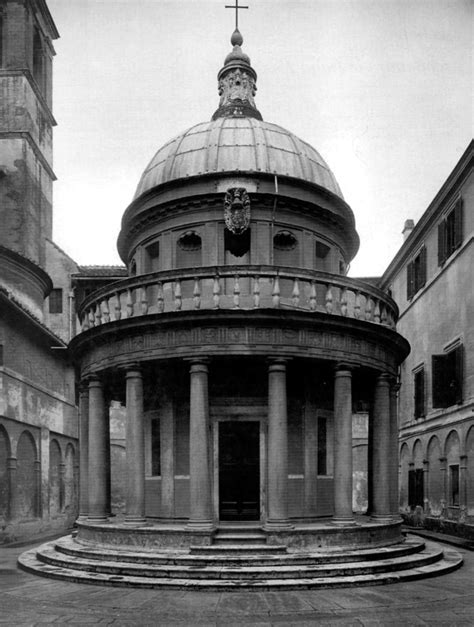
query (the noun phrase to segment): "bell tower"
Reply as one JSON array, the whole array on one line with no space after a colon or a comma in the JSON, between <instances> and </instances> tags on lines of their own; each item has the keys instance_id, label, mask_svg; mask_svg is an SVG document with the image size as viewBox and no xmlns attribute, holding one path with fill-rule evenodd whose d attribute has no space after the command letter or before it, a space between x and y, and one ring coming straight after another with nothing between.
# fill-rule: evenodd
<instances>
[{"instance_id":1,"label":"bell tower","mask_svg":"<svg viewBox=\"0 0 474 627\"><path fill-rule=\"evenodd\" d=\"M52 113L52 59L54 55L53 40L60 37L44 0L1 0L0 5L0 246L23 256L45 268L45 239L52 237L52 184L55 178L52 166L52 130L56 123Z\"/></svg>"}]
</instances>

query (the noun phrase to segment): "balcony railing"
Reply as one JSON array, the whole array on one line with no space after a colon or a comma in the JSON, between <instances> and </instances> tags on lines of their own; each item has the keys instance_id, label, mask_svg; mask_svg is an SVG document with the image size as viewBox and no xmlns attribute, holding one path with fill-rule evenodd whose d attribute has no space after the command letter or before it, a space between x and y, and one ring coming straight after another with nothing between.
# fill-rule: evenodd
<instances>
[{"instance_id":1,"label":"balcony railing","mask_svg":"<svg viewBox=\"0 0 474 627\"><path fill-rule=\"evenodd\" d=\"M361 320L394 328L398 315L397 306L391 298L376 287L358 280L322 272L300 270L284 267L246 265L191 268L163 271L137 276L116 282L98 290L89 296L80 307L79 314L82 331L121 319L171 312L198 310L251 310L269 308L315 312Z\"/></svg>"}]
</instances>

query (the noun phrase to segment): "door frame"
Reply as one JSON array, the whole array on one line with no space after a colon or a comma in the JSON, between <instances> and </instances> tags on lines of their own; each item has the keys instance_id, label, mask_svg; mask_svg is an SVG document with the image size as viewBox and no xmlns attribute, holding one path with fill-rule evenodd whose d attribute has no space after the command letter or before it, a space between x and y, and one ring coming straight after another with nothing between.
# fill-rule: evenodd
<instances>
[{"instance_id":1,"label":"door frame","mask_svg":"<svg viewBox=\"0 0 474 627\"><path fill-rule=\"evenodd\" d=\"M241 422L259 422L259 446L260 488L260 518L255 521L256 524L265 522L266 518L266 472L267 462L266 458L267 404L262 404L261 399L255 399L256 403L242 403L242 399L229 399L226 403L212 406L210 410L212 437L213 489L212 491L214 518L219 524L219 423L232 421Z\"/></svg>"}]
</instances>

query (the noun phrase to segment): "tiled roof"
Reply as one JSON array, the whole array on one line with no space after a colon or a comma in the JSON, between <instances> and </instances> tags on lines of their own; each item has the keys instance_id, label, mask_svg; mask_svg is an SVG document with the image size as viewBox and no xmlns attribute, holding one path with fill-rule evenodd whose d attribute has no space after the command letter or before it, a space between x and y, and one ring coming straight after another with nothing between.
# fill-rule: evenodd
<instances>
[{"instance_id":1,"label":"tiled roof","mask_svg":"<svg viewBox=\"0 0 474 627\"><path fill-rule=\"evenodd\" d=\"M124 266L118 266L113 265L109 266L91 265L92 266L86 265L88 266L79 266L79 272L74 274L73 276L78 277L106 277L127 276L127 268Z\"/></svg>"}]
</instances>

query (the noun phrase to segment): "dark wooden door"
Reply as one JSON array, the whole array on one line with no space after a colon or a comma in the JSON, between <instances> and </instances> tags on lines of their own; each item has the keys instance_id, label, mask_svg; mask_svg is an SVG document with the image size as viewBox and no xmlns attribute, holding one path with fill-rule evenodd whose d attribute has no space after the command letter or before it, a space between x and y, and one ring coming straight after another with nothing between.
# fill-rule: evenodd
<instances>
[{"instance_id":1,"label":"dark wooden door","mask_svg":"<svg viewBox=\"0 0 474 627\"><path fill-rule=\"evenodd\" d=\"M228 421L219 423L219 514L220 520L260 520L260 471L259 448L259 423L255 421Z\"/></svg>"}]
</instances>

